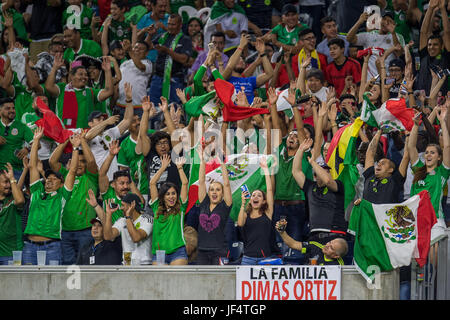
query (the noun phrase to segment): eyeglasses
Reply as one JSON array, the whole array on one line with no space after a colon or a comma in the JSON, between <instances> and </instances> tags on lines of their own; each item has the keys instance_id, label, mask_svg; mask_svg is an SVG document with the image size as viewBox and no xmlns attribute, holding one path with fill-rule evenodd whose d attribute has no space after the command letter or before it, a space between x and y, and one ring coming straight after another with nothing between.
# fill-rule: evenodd
<instances>
[{"instance_id":1,"label":"eyeglasses","mask_svg":"<svg viewBox=\"0 0 450 320\"><path fill-rule=\"evenodd\" d=\"M169 143L168 141L161 141L157 143L156 142L156 146L160 146L167 145L168 147Z\"/></svg>"}]
</instances>

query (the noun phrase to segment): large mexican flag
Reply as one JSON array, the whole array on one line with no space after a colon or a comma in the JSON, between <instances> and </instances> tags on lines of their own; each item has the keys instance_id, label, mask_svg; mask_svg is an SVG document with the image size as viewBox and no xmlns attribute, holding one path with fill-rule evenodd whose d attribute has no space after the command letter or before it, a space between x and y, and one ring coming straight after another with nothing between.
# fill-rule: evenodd
<instances>
[{"instance_id":1,"label":"large mexican flag","mask_svg":"<svg viewBox=\"0 0 450 320\"><path fill-rule=\"evenodd\" d=\"M400 204L373 204L363 199L360 204L354 206L347 231L355 236L354 253L354 259L358 270L368 282L373 282L376 273L390 271L396 268L410 264L413 257L421 267L426 263L429 250L431 237L431 229L437 221L430 199L428 191L423 191Z\"/></svg>"},{"instance_id":2,"label":"large mexican flag","mask_svg":"<svg viewBox=\"0 0 450 320\"><path fill-rule=\"evenodd\" d=\"M252 192L257 189L266 191L265 177L259 163L259 159L264 156L267 160L269 171L274 164L273 157L260 154L233 154L228 157L225 164L227 169L230 183L233 200L233 204L230 215L230 217L236 222L241 205L241 186L246 184L250 192ZM223 182L221 168L220 166L208 172L208 168L206 168L206 189L208 190L210 183L216 181ZM189 199L187 211L188 211L194 206L198 199L198 174L196 182L190 181L190 185L188 199Z\"/></svg>"}]
</instances>

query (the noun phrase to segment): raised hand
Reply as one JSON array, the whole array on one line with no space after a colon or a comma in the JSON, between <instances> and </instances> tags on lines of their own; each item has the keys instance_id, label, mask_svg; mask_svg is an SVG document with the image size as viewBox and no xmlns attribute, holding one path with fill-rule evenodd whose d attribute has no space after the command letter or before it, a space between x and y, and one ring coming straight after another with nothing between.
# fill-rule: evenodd
<instances>
[{"instance_id":1,"label":"raised hand","mask_svg":"<svg viewBox=\"0 0 450 320\"><path fill-rule=\"evenodd\" d=\"M161 103L160 102L159 107L164 113L167 109L168 111L168 102L166 98L162 96L160 97Z\"/></svg>"},{"instance_id":2,"label":"raised hand","mask_svg":"<svg viewBox=\"0 0 450 320\"><path fill-rule=\"evenodd\" d=\"M299 148L304 152L309 149L310 149L313 143L313 140L310 138L304 140L303 141L300 145Z\"/></svg>"},{"instance_id":3,"label":"raised hand","mask_svg":"<svg viewBox=\"0 0 450 320\"><path fill-rule=\"evenodd\" d=\"M44 128L42 127L37 127L35 131L34 130L34 135L33 140L36 141L40 140L43 136L44 134Z\"/></svg>"},{"instance_id":4,"label":"raised hand","mask_svg":"<svg viewBox=\"0 0 450 320\"><path fill-rule=\"evenodd\" d=\"M130 83L126 82L124 84L124 88L126 99L127 101L131 101L132 99L132 87Z\"/></svg>"},{"instance_id":5,"label":"raised hand","mask_svg":"<svg viewBox=\"0 0 450 320\"><path fill-rule=\"evenodd\" d=\"M8 180L14 180L14 174L12 165L8 162L6 165L6 170L3 171L4 175L6 176Z\"/></svg>"},{"instance_id":6,"label":"raised hand","mask_svg":"<svg viewBox=\"0 0 450 320\"><path fill-rule=\"evenodd\" d=\"M163 168L165 170L169 165L171 161L171 159L170 155L166 154L164 154L161 158L161 168Z\"/></svg>"},{"instance_id":7,"label":"raised hand","mask_svg":"<svg viewBox=\"0 0 450 320\"><path fill-rule=\"evenodd\" d=\"M270 87L267 92L268 102L269 100L270 105L274 106L275 105L276 105L278 99L278 95L276 93L275 89L276 88Z\"/></svg>"},{"instance_id":8,"label":"raised hand","mask_svg":"<svg viewBox=\"0 0 450 320\"><path fill-rule=\"evenodd\" d=\"M86 200L86 201L90 206L95 207L99 204L98 203L94 193L93 190L89 189L88 194L89 197Z\"/></svg>"},{"instance_id":9,"label":"raised hand","mask_svg":"<svg viewBox=\"0 0 450 320\"><path fill-rule=\"evenodd\" d=\"M184 157L180 157L176 159L175 162L176 165L178 169L182 169L184 165L186 162L186 158Z\"/></svg>"},{"instance_id":10,"label":"raised hand","mask_svg":"<svg viewBox=\"0 0 450 320\"><path fill-rule=\"evenodd\" d=\"M115 156L116 155L118 154L120 150L119 142L118 140L114 140L110 143L109 148L109 150L110 154Z\"/></svg>"}]
</instances>

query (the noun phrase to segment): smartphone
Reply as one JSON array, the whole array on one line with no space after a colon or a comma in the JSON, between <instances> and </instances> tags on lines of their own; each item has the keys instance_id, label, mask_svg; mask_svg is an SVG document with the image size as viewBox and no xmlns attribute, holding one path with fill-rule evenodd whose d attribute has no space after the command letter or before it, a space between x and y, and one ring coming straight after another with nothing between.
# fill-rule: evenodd
<instances>
[{"instance_id":1,"label":"smartphone","mask_svg":"<svg viewBox=\"0 0 450 320\"><path fill-rule=\"evenodd\" d=\"M394 78L386 78L385 81L385 85L389 85L395 83L396 81L396 79Z\"/></svg>"},{"instance_id":2,"label":"smartphone","mask_svg":"<svg viewBox=\"0 0 450 320\"><path fill-rule=\"evenodd\" d=\"M110 208L113 209L117 208L118 206L118 204L111 202L110 204Z\"/></svg>"}]
</instances>

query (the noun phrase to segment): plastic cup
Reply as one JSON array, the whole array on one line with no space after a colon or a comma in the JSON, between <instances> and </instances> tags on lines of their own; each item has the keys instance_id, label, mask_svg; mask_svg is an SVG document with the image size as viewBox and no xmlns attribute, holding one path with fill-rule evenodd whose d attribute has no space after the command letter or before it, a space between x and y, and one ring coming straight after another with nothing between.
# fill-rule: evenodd
<instances>
[{"instance_id":1,"label":"plastic cup","mask_svg":"<svg viewBox=\"0 0 450 320\"><path fill-rule=\"evenodd\" d=\"M124 254L124 264L127 265L131 265L131 252L126 252L122 253Z\"/></svg>"},{"instance_id":2,"label":"plastic cup","mask_svg":"<svg viewBox=\"0 0 450 320\"><path fill-rule=\"evenodd\" d=\"M165 250L158 250L157 249L156 254L157 265L164 265L165 263Z\"/></svg>"},{"instance_id":3,"label":"plastic cup","mask_svg":"<svg viewBox=\"0 0 450 320\"><path fill-rule=\"evenodd\" d=\"M21 265L22 263L22 251L13 251L13 265Z\"/></svg>"},{"instance_id":4,"label":"plastic cup","mask_svg":"<svg viewBox=\"0 0 450 320\"><path fill-rule=\"evenodd\" d=\"M46 251L37 251L37 265L45 265L46 263Z\"/></svg>"},{"instance_id":5,"label":"plastic cup","mask_svg":"<svg viewBox=\"0 0 450 320\"><path fill-rule=\"evenodd\" d=\"M59 261L57 260L49 260L49 265L59 265Z\"/></svg>"},{"instance_id":6,"label":"plastic cup","mask_svg":"<svg viewBox=\"0 0 450 320\"><path fill-rule=\"evenodd\" d=\"M141 263L140 259L131 259L131 265L140 265Z\"/></svg>"},{"instance_id":7,"label":"plastic cup","mask_svg":"<svg viewBox=\"0 0 450 320\"><path fill-rule=\"evenodd\" d=\"M310 265L317 265L317 260L319 259L315 258L310 258Z\"/></svg>"}]
</instances>

